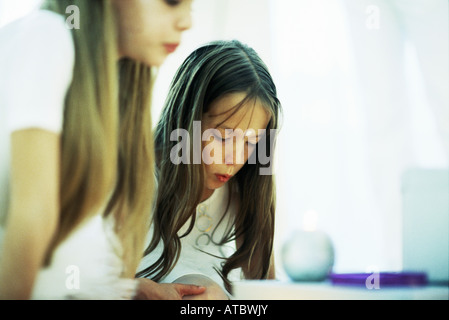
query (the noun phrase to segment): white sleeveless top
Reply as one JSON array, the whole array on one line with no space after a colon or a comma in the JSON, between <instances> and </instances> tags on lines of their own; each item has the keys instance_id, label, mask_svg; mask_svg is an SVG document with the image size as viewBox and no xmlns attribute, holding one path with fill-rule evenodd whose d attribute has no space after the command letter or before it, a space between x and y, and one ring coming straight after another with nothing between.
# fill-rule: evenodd
<instances>
[{"instance_id":1,"label":"white sleeveless top","mask_svg":"<svg viewBox=\"0 0 449 320\"><path fill-rule=\"evenodd\" d=\"M219 244L226 232L234 229L234 219L238 206L237 197L233 197L226 214L225 211L227 207L229 194L229 187L226 183L223 187L216 189L212 195L206 200L198 205L196 209L196 222L191 232L186 236L181 239L181 251L179 260L171 272L160 281L163 283L171 283L182 276L190 274L200 274L209 277L222 287L226 292L223 280L215 269L222 270L222 265L227 257L231 256L236 250L236 244L235 240L221 245ZM142 270L154 263L161 255L163 251L163 245L161 241L156 249L142 259L139 270ZM241 279L241 268L233 270L227 277L232 282L237 281ZM190 218L178 233L179 236L183 235L188 229L192 220ZM152 236L152 228L148 236L148 244Z\"/></svg>"},{"instance_id":2,"label":"white sleeveless top","mask_svg":"<svg viewBox=\"0 0 449 320\"><path fill-rule=\"evenodd\" d=\"M32 299L83 299L106 300L133 299L138 284L137 280L120 278L123 270L123 265L121 244L113 229L113 218L104 218L99 214L86 221L61 244L56 249L50 266L41 270L38 275L33 290Z\"/></svg>"}]
</instances>

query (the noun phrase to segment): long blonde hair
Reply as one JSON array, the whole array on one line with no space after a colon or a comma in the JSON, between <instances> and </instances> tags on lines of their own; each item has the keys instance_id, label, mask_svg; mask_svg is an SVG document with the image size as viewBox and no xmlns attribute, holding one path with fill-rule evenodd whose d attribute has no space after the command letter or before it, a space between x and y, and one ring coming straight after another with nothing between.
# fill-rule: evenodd
<instances>
[{"instance_id":1,"label":"long blonde hair","mask_svg":"<svg viewBox=\"0 0 449 320\"><path fill-rule=\"evenodd\" d=\"M100 213L105 216L114 215L116 226L115 228L123 247L125 266L124 276L133 276L142 254L145 234L148 224L153 182L153 150L151 128L150 96L152 84L151 69L143 64L125 58L118 63L118 40L117 24L111 0L47 0L42 8L64 15L68 6L75 5L79 8L80 25L78 29L72 29L75 52L75 61L72 83L68 91L65 102L63 132L61 142L60 209L59 227L48 251L46 263L50 263L52 252L74 230L88 218Z\"/></svg>"}]
</instances>

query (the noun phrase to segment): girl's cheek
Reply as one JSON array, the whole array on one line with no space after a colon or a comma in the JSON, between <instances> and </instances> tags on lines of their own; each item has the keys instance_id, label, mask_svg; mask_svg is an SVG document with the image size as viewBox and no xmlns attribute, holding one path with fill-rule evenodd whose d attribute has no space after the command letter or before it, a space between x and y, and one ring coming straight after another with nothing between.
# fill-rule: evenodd
<instances>
[{"instance_id":1,"label":"girl's cheek","mask_svg":"<svg viewBox=\"0 0 449 320\"><path fill-rule=\"evenodd\" d=\"M249 143L248 150L248 158L254 153L256 145L250 144Z\"/></svg>"}]
</instances>

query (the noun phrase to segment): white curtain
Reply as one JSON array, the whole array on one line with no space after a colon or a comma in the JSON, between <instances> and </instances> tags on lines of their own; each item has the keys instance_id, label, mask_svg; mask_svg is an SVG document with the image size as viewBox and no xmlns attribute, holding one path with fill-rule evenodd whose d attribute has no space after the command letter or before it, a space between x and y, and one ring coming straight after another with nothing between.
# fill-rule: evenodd
<instances>
[{"instance_id":1,"label":"white curtain","mask_svg":"<svg viewBox=\"0 0 449 320\"><path fill-rule=\"evenodd\" d=\"M401 207L401 176L409 167L447 168L449 152L448 1L443 0L282 0L273 2L273 65L285 111L285 120L280 139L279 206L283 232L301 226L305 212L314 211L318 216L318 227L331 235L336 249L336 271L344 272L353 271L364 272L368 268L380 270L400 270L402 266Z\"/></svg>"},{"instance_id":2,"label":"white curtain","mask_svg":"<svg viewBox=\"0 0 449 320\"><path fill-rule=\"evenodd\" d=\"M43 0L0 0L0 27L12 21L25 15L32 10L40 5Z\"/></svg>"}]
</instances>

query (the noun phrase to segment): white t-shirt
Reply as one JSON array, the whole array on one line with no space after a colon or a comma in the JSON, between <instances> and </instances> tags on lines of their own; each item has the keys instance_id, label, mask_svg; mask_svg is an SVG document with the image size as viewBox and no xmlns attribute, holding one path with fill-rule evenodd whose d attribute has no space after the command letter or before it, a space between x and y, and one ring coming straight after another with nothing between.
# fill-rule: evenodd
<instances>
[{"instance_id":1,"label":"white t-shirt","mask_svg":"<svg viewBox=\"0 0 449 320\"><path fill-rule=\"evenodd\" d=\"M226 214L224 212L227 207L230 190L227 184L217 190L206 200L199 204L196 209L196 220L195 225L190 233L181 239L181 251L179 259L172 271L161 280L162 283L171 283L182 276L190 274L199 274L204 275L212 279L225 290L224 282L218 273L214 268L221 270L224 259L232 255L236 250L236 244L235 240L222 245L218 245L226 232L234 228L235 215L237 212L238 204L237 197L233 197ZM140 263L139 270L142 270L154 263L161 255L163 251L163 245L161 241L157 248L152 252L144 257ZM228 277L231 282L240 281L242 277L241 268L232 270ZM178 233L179 236L183 235L188 229L191 222L191 217ZM153 234L151 229L148 235L148 244Z\"/></svg>"},{"instance_id":2,"label":"white t-shirt","mask_svg":"<svg viewBox=\"0 0 449 320\"><path fill-rule=\"evenodd\" d=\"M38 128L57 133L61 133L63 121L64 101L67 90L71 82L74 62L74 47L70 32L65 26L65 21L63 17L49 11L39 10L0 29L0 191L0 219L5 219L8 203L10 160L10 136L13 131L32 128Z\"/></svg>"},{"instance_id":3,"label":"white t-shirt","mask_svg":"<svg viewBox=\"0 0 449 320\"><path fill-rule=\"evenodd\" d=\"M71 32L66 26L64 17L49 11L37 10L31 14L0 29L0 219L5 217L8 210L10 158L10 136L13 131L31 128L38 128L57 133L62 132L65 96L72 80L75 57L75 50ZM32 295L33 299L130 299L133 295L138 281L119 278L123 268L120 244L116 235L113 231L113 221L104 219L99 214L78 227L54 252L51 266L41 270L37 276Z\"/></svg>"}]
</instances>

